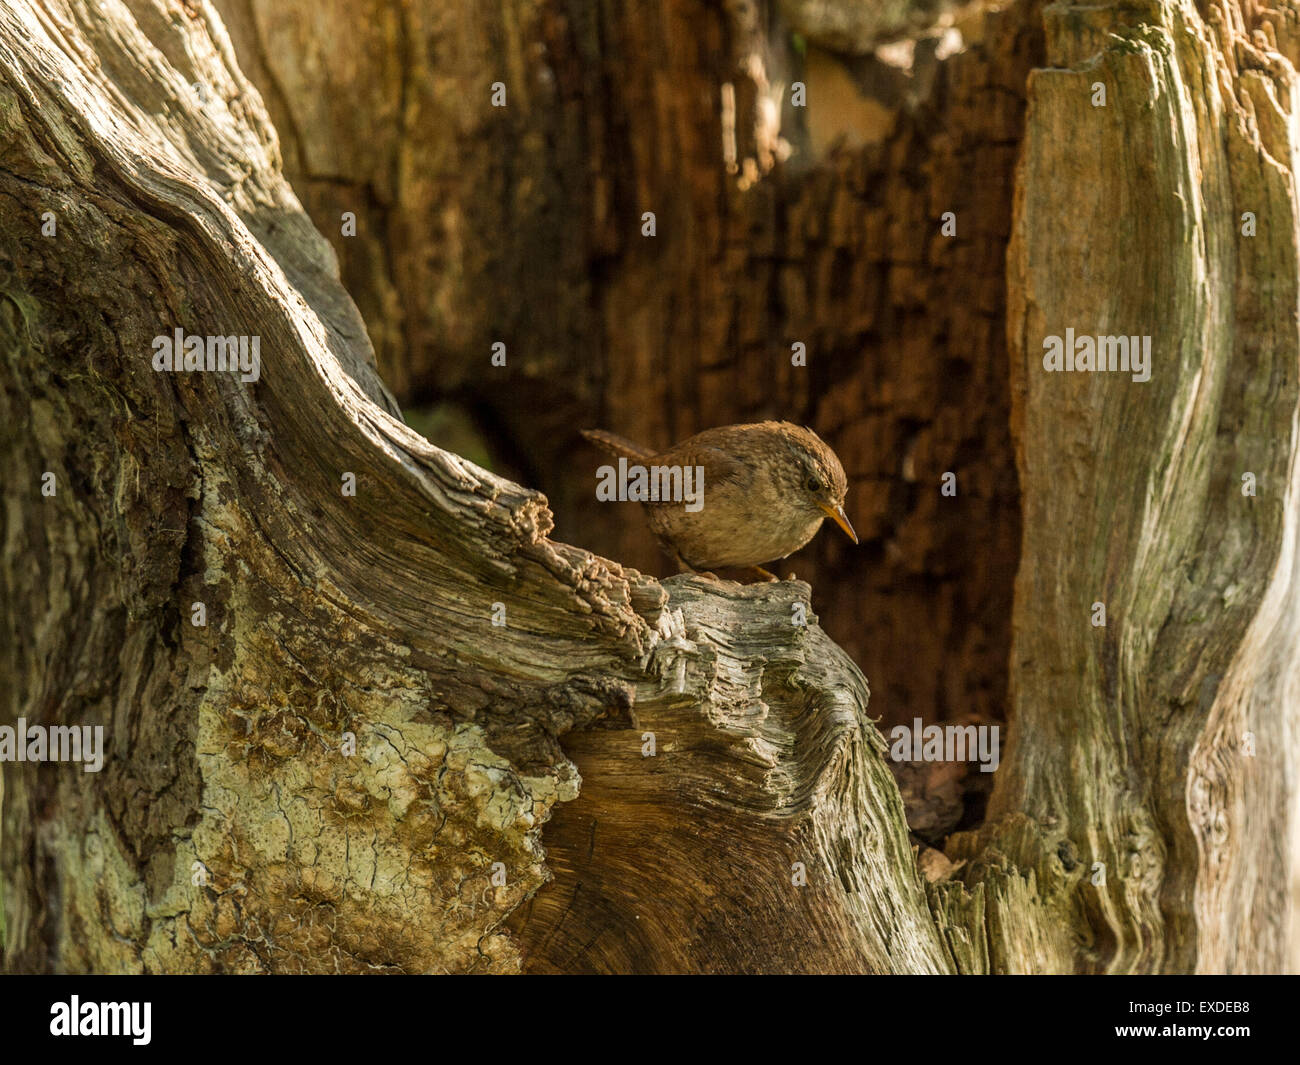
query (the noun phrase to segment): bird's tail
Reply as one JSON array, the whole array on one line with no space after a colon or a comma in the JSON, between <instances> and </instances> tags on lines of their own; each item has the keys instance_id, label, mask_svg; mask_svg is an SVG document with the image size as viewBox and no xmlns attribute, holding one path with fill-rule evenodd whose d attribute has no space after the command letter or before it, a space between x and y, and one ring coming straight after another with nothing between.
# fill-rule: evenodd
<instances>
[{"instance_id":1,"label":"bird's tail","mask_svg":"<svg viewBox=\"0 0 1300 1065\"><path fill-rule=\"evenodd\" d=\"M648 449L640 446L621 436L604 430L580 430L584 437L601 449L615 456L643 462L653 458L655 453Z\"/></svg>"}]
</instances>

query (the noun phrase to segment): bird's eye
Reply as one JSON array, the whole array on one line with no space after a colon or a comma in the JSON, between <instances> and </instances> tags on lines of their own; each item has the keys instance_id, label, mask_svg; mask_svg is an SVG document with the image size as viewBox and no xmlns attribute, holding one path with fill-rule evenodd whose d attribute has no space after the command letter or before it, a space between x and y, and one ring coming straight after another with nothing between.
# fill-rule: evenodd
<instances>
[{"instance_id":1,"label":"bird's eye","mask_svg":"<svg viewBox=\"0 0 1300 1065\"><path fill-rule=\"evenodd\" d=\"M806 483L806 487L809 492L816 492L823 488L822 482L817 477L810 477Z\"/></svg>"}]
</instances>

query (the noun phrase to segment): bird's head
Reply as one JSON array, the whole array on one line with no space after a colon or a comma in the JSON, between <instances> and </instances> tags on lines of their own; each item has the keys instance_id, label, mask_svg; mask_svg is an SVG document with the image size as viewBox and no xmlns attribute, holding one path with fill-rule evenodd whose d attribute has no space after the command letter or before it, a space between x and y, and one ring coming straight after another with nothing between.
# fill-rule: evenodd
<instances>
[{"instance_id":1,"label":"bird's head","mask_svg":"<svg viewBox=\"0 0 1300 1065\"><path fill-rule=\"evenodd\" d=\"M837 456L818 436L809 429L790 426L790 436L796 458L795 471L799 483L793 490L801 503L810 513L815 512L832 520L857 544L859 540L844 510L848 487L846 475Z\"/></svg>"}]
</instances>

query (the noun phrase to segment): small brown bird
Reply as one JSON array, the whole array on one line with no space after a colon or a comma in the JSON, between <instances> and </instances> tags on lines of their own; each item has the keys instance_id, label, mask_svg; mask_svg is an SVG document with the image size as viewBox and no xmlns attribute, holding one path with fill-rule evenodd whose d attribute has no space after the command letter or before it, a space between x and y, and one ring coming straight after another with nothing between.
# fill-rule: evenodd
<instances>
[{"instance_id":1,"label":"small brown bird","mask_svg":"<svg viewBox=\"0 0 1300 1065\"><path fill-rule=\"evenodd\" d=\"M858 538L844 511L848 480L835 453L812 431L787 422L770 421L710 428L658 453L603 430L583 430L583 436L610 454L647 467L655 478L654 468L703 468L703 506L689 507L679 500L646 502L650 526L667 552L685 568L699 572L732 568L751 568L767 579L776 579L760 565L792 554L810 541L828 516L857 544Z\"/></svg>"}]
</instances>

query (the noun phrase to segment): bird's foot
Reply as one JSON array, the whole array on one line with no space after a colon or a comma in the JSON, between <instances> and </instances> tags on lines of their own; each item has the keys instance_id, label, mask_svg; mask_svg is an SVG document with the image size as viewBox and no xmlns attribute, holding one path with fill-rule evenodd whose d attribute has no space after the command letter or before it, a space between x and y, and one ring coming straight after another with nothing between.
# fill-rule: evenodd
<instances>
[{"instance_id":1,"label":"bird's foot","mask_svg":"<svg viewBox=\"0 0 1300 1065\"><path fill-rule=\"evenodd\" d=\"M777 576L764 568L760 566L753 566L747 568L747 573L751 575L757 580L769 582L775 582L779 580Z\"/></svg>"}]
</instances>

